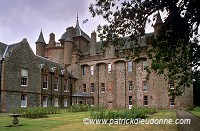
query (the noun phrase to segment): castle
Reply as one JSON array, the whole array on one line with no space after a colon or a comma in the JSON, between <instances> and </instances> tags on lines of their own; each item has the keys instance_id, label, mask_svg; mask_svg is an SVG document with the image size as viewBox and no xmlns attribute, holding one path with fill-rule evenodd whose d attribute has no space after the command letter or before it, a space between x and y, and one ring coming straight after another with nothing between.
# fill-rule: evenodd
<instances>
[{"instance_id":1,"label":"castle","mask_svg":"<svg viewBox=\"0 0 200 131\"><path fill-rule=\"evenodd\" d=\"M193 90L192 86L185 88L183 95L174 99L169 96L168 90L174 88L174 82L166 81L162 75L159 76L155 73L150 73L148 81L146 78L147 74L146 67L151 65L151 59L148 58L147 51L146 38L157 34L163 23L159 13L154 27L154 33L146 34L139 39L140 46L142 47L142 51L139 56L135 56L127 61L126 57L131 53L129 49L131 45L127 42L122 47L110 41L107 48L102 49L102 42L97 42L95 32L91 32L91 38L80 28L78 18L75 27L68 27L57 43L55 40L55 34L51 32L48 44L45 41L41 30L38 40L36 42L36 56L33 52L25 39L19 43L11 45L0 43L1 71L1 95L0 108L2 112L10 111L15 108L20 107L35 107L39 106L44 107L51 106L66 107L76 103L92 105L98 105L109 109L116 108L132 108L132 106L147 107L154 107L160 109L187 109L193 107Z\"/></svg>"}]
</instances>

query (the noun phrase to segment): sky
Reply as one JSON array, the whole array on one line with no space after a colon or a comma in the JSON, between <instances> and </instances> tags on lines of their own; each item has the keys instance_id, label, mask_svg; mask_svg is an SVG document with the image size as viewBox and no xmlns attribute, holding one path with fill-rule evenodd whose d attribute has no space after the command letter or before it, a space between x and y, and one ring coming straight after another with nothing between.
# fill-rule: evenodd
<instances>
[{"instance_id":1,"label":"sky","mask_svg":"<svg viewBox=\"0 0 200 131\"><path fill-rule=\"evenodd\" d=\"M0 42L10 45L11 44L19 42L23 40L23 37L27 39L33 51L35 52L35 43L39 36L41 29L43 33L46 44L49 42L49 34L53 32L55 35L56 42L60 37L65 32L66 28L71 26L75 27L78 13L79 24L83 31L90 36L91 32L96 31L98 24L102 25L106 23L102 18L98 16L94 18L91 15L88 8L90 3L94 3L95 0L0 0ZM154 31L149 26L147 32ZM87 23L82 24L85 19L88 19Z\"/></svg>"}]
</instances>

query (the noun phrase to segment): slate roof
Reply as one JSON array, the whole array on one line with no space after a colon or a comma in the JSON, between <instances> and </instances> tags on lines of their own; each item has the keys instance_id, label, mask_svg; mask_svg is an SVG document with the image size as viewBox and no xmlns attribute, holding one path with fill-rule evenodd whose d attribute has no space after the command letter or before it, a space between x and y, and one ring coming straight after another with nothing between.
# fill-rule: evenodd
<instances>
[{"instance_id":1,"label":"slate roof","mask_svg":"<svg viewBox=\"0 0 200 131\"><path fill-rule=\"evenodd\" d=\"M37 39L36 43L45 43L45 41L43 35L42 30L41 30L38 40Z\"/></svg>"},{"instance_id":2,"label":"slate roof","mask_svg":"<svg viewBox=\"0 0 200 131\"><path fill-rule=\"evenodd\" d=\"M74 33L73 33L72 37L75 37L80 36L84 38L89 42L91 42L91 40L89 36L84 32L82 31L79 25L78 16L77 19L76 25L74 29ZM73 39L69 36L68 35L65 31L59 40L60 42L60 40L69 41L73 41Z\"/></svg>"},{"instance_id":3,"label":"slate roof","mask_svg":"<svg viewBox=\"0 0 200 131\"><path fill-rule=\"evenodd\" d=\"M75 28L75 33L74 37L78 36L82 36L83 37L90 42L91 40L89 36L84 32L82 31L79 25L78 17L77 16L77 20Z\"/></svg>"},{"instance_id":4,"label":"slate roof","mask_svg":"<svg viewBox=\"0 0 200 131\"><path fill-rule=\"evenodd\" d=\"M21 43L21 42L9 45L5 44L0 42L0 59L5 58L8 53L12 52L12 51L15 47Z\"/></svg>"},{"instance_id":5,"label":"slate roof","mask_svg":"<svg viewBox=\"0 0 200 131\"><path fill-rule=\"evenodd\" d=\"M63 67L58 63L49 59L36 55L36 58L39 64L45 64L46 63L49 69L49 71L53 73L54 72L53 68L55 67L59 69L60 71L64 70L64 67ZM75 78L71 73L67 71L68 76L72 78ZM61 72L60 73L61 75Z\"/></svg>"},{"instance_id":6,"label":"slate roof","mask_svg":"<svg viewBox=\"0 0 200 131\"><path fill-rule=\"evenodd\" d=\"M50 69L50 73L51 72L53 72L53 70L51 70L52 68L56 67L60 70L64 70L64 68L58 63L46 58L36 55L36 58L39 64L45 64L46 63Z\"/></svg>"},{"instance_id":7,"label":"slate roof","mask_svg":"<svg viewBox=\"0 0 200 131\"><path fill-rule=\"evenodd\" d=\"M5 44L0 42L0 57L2 58L5 51L8 45Z\"/></svg>"},{"instance_id":8,"label":"slate roof","mask_svg":"<svg viewBox=\"0 0 200 131\"><path fill-rule=\"evenodd\" d=\"M142 47L148 46L146 44L146 37L153 36L153 33L146 33L145 36L140 38L141 39L138 38L139 45ZM117 45L115 49L117 50L121 50L131 48L131 44L132 43L128 42L128 37L124 38L126 39L126 41L124 45L122 46L118 45L118 47ZM96 42L96 53L98 54L103 53L102 46L102 42ZM90 45L89 43L85 50L83 54L84 55L90 54L91 43Z\"/></svg>"}]
</instances>

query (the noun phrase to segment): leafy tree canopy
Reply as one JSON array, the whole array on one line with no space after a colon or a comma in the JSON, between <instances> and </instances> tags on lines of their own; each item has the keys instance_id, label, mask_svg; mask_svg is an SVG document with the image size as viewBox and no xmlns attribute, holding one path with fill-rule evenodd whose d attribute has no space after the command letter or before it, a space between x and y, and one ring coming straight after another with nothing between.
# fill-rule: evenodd
<instances>
[{"instance_id":1,"label":"leafy tree canopy","mask_svg":"<svg viewBox=\"0 0 200 131\"><path fill-rule=\"evenodd\" d=\"M155 16L152 18L148 17L159 11L161 12L165 12L166 18L163 23L159 23L160 27L156 36L147 39L149 57L152 59L152 63L151 68L159 74L164 74L166 79L176 81L177 84L175 90L170 91L170 95L175 96L181 95L182 92L185 86L189 86L194 80L199 81L200 77L199 71L200 65L200 54L199 35L200 11L200 0L97 0L90 5L89 9L93 17L98 16L102 16L109 24L98 27L99 35L101 39L109 41L112 39L116 44L121 44L117 41L125 36L129 36L131 40L135 40L137 44L139 42L135 39L145 34L145 28L146 24L150 22L155 20ZM133 47L134 50L139 47L139 43L138 45Z\"/></svg>"}]
</instances>

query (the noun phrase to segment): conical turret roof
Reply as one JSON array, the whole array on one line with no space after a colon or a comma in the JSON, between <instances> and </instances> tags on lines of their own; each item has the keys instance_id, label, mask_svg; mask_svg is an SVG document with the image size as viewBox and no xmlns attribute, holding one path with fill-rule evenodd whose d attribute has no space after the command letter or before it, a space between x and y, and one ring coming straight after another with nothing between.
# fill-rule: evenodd
<instances>
[{"instance_id":1,"label":"conical turret roof","mask_svg":"<svg viewBox=\"0 0 200 131\"><path fill-rule=\"evenodd\" d=\"M37 39L36 43L45 43L45 41L43 35L42 30L41 30L38 40Z\"/></svg>"}]
</instances>

